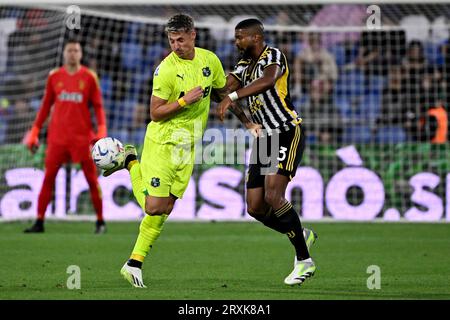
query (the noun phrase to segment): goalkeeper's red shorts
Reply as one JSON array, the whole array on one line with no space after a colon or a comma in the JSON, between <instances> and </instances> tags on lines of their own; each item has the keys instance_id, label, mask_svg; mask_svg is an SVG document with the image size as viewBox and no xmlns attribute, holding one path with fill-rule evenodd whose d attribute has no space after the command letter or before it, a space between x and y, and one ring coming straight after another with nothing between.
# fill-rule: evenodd
<instances>
[{"instance_id":1,"label":"goalkeeper's red shorts","mask_svg":"<svg viewBox=\"0 0 450 320\"><path fill-rule=\"evenodd\" d=\"M72 163L80 163L86 160L92 159L91 152L91 148L89 144L81 145L58 145L51 143L47 145L45 162L46 166L50 163L51 164L58 164L71 162Z\"/></svg>"}]
</instances>

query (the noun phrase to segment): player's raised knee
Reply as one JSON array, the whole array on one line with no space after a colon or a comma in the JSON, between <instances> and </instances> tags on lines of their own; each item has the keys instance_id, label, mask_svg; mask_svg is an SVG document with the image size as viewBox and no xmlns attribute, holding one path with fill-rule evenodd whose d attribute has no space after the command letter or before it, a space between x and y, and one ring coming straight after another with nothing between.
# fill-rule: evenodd
<instances>
[{"instance_id":1,"label":"player's raised knee","mask_svg":"<svg viewBox=\"0 0 450 320\"><path fill-rule=\"evenodd\" d=\"M151 215L160 215L164 213L162 208L158 206L147 206L147 204L145 210L146 214Z\"/></svg>"},{"instance_id":2,"label":"player's raised knee","mask_svg":"<svg viewBox=\"0 0 450 320\"><path fill-rule=\"evenodd\" d=\"M253 208L247 207L247 212L250 216L254 217L258 215L258 212Z\"/></svg>"},{"instance_id":3,"label":"player's raised knee","mask_svg":"<svg viewBox=\"0 0 450 320\"><path fill-rule=\"evenodd\" d=\"M145 212L149 215L155 215L170 214L173 208L173 205L168 204L164 203L156 204L146 203Z\"/></svg>"},{"instance_id":4,"label":"player's raised knee","mask_svg":"<svg viewBox=\"0 0 450 320\"><path fill-rule=\"evenodd\" d=\"M260 215L264 215L264 208L259 205L254 205L251 203L247 202L247 212L250 216L255 217Z\"/></svg>"}]
</instances>

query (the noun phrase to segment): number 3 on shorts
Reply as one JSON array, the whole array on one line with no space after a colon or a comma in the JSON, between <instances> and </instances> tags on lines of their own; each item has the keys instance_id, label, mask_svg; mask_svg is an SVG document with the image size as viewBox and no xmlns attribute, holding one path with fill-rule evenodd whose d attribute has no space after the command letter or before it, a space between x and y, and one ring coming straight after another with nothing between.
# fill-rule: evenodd
<instances>
[{"instance_id":1,"label":"number 3 on shorts","mask_svg":"<svg viewBox=\"0 0 450 320\"><path fill-rule=\"evenodd\" d=\"M280 156L276 159L281 162L285 160L286 156L286 154L287 148L282 146L281 145L279 152Z\"/></svg>"}]
</instances>

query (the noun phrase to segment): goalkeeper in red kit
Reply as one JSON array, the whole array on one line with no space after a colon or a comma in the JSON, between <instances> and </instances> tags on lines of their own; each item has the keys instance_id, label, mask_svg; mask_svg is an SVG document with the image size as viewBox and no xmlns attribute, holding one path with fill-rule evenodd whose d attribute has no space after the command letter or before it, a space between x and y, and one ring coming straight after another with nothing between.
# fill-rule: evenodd
<instances>
[{"instance_id":1,"label":"goalkeeper in red kit","mask_svg":"<svg viewBox=\"0 0 450 320\"><path fill-rule=\"evenodd\" d=\"M80 164L89 186L90 192L97 218L95 233L104 233L106 228L103 218L101 192L97 176L97 169L93 161L90 150L93 143L97 140L107 136L106 122L101 93L97 76L94 72L81 64L82 52L80 43L75 40L70 40L65 43L63 54L64 58L64 65L51 71L47 79L47 83L42 104L31 129L24 138L24 142L33 153L39 145L38 135L47 118L51 112L48 128L47 145L45 160L45 176L38 199L37 219L33 226L25 230L26 233L44 232L44 218L47 207L51 200L57 174L63 164L69 162ZM97 135L94 132L91 120L90 103L94 110L97 123Z\"/></svg>"}]
</instances>

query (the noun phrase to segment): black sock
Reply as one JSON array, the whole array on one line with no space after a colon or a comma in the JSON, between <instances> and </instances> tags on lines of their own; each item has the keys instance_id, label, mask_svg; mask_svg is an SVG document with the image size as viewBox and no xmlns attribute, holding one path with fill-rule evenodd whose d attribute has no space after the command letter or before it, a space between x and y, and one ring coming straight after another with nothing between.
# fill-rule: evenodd
<instances>
[{"instance_id":1,"label":"black sock","mask_svg":"<svg viewBox=\"0 0 450 320\"><path fill-rule=\"evenodd\" d=\"M125 160L124 167L127 168L128 168L128 165L131 161L136 160L137 160L137 156L133 154L129 154L126 158Z\"/></svg>"},{"instance_id":2,"label":"black sock","mask_svg":"<svg viewBox=\"0 0 450 320\"><path fill-rule=\"evenodd\" d=\"M277 218L279 222L282 227L283 233L287 234L289 239L295 248L297 260L302 260L307 259L310 257L306 243L303 234L303 229L299 217L297 213L290 202L286 203L272 214Z\"/></svg>"},{"instance_id":3,"label":"black sock","mask_svg":"<svg viewBox=\"0 0 450 320\"><path fill-rule=\"evenodd\" d=\"M276 231L284 234L285 232L283 226L277 217L273 215L273 209L271 206L268 211L267 211L265 215L254 215L255 219L261 222L266 226Z\"/></svg>"},{"instance_id":4,"label":"black sock","mask_svg":"<svg viewBox=\"0 0 450 320\"><path fill-rule=\"evenodd\" d=\"M127 265L131 267L135 267L141 269L142 267L142 262L138 261L139 260L129 259L127 263Z\"/></svg>"}]
</instances>

